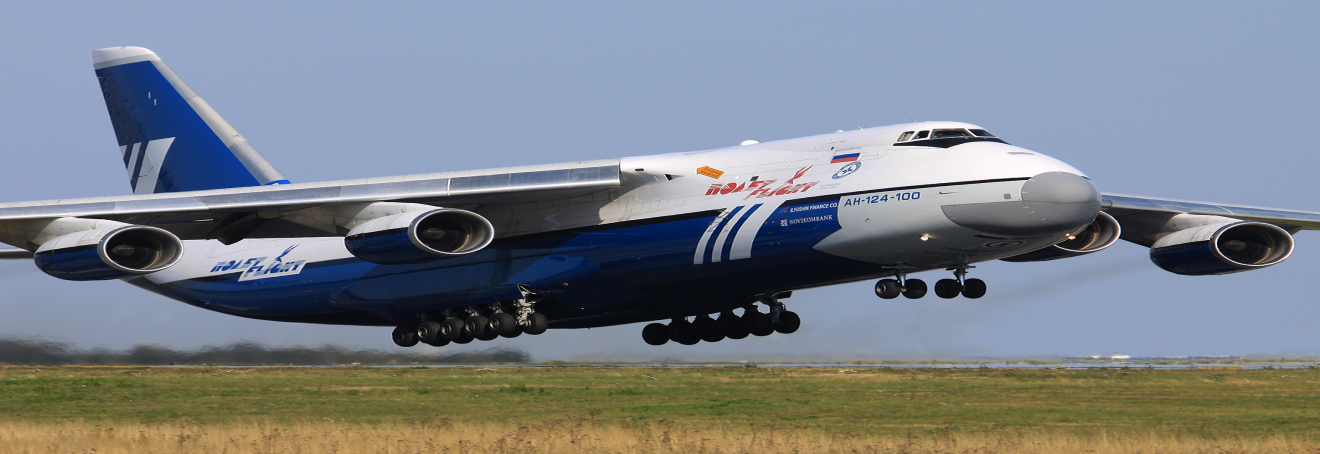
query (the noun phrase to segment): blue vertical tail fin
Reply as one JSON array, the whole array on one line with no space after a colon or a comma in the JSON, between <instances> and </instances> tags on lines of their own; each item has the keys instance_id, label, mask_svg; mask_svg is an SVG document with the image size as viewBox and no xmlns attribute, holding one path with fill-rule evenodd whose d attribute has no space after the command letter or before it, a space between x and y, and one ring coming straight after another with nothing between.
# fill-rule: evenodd
<instances>
[{"instance_id":1,"label":"blue vertical tail fin","mask_svg":"<svg viewBox=\"0 0 1320 454\"><path fill-rule=\"evenodd\" d=\"M91 51L94 68L101 87L134 194L144 194L214 189L289 183L276 169L150 50L137 47L119 47Z\"/></svg>"}]
</instances>

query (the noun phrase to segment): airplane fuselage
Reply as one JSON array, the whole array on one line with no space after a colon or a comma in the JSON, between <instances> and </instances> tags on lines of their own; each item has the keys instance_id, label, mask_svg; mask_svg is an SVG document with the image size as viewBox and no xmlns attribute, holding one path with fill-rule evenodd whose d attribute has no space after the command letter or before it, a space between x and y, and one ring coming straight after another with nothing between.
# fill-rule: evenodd
<instances>
[{"instance_id":1,"label":"airplane fuselage","mask_svg":"<svg viewBox=\"0 0 1320 454\"><path fill-rule=\"evenodd\" d=\"M419 313L516 299L529 290L549 299L535 308L548 316L552 327L589 327L704 314L740 307L780 292L960 266L1008 257L1055 244L1090 223L1099 211L1098 193L1077 169L1050 157L993 139L897 142L902 132L977 126L961 123L928 121L702 151L626 158L619 161L623 187L552 202L515 202L463 207L490 219L498 237L488 248L463 256L410 265L380 265L359 260L346 250L343 237L244 240L228 246L208 239L187 241L183 260L167 270L129 279L136 285L203 308L252 318L320 323L396 326L415 321Z\"/></svg>"}]
</instances>

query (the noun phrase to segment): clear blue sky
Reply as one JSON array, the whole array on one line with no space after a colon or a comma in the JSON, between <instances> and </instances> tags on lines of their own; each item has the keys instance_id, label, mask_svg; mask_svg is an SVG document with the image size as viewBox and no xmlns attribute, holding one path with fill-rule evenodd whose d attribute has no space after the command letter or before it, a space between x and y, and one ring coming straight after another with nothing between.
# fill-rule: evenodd
<instances>
[{"instance_id":1,"label":"clear blue sky","mask_svg":"<svg viewBox=\"0 0 1320 454\"><path fill-rule=\"evenodd\" d=\"M686 151L916 120L955 120L979 124L1017 145L1055 156L1090 174L1102 191L1320 211L1315 182L1320 66L1319 5L1308 3L980 3L642 3L638 2L362 5L168 2L121 6L22 2L6 6L7 27L0 28L0 133L6 138L0 200L17 201L127 194L128 184L87 51L128 44L153 49L293 182L421 173ZM449 347L475 350L501 344L527 350L538 359L752 359L786 355L804 360L1107 354L1155 355L1320 354L1315 272L1320 264L1320 232L1302 232L1291 260L1272 268L1227 276L1183 278L1155 268L1142 247L1124 243L1092 256L1038 264L985 263L973 273L991 284L982 300L878 300L867 282L799 292L786 303L804 319L795 335L656 348L641 343L640 325L588 330L557 330L541 336ZM115 282L71 283L43 275L28 261L0 262L0 336L38 336L86 347L120 348L147 342L181 349L248 339L276 345L332 343L351 347L392 348L387 328L333 327L256 321L210 313Z\"/></svg>"}]
</instances>

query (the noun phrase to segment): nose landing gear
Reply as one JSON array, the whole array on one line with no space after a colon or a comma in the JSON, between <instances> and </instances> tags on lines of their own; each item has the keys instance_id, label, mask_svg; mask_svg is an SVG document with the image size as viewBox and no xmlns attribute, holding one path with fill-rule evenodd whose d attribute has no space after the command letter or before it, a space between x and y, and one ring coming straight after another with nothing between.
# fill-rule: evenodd
<instances>
[{"instance_id":1,"label":"nose landing gear","mask_svg":"<svg viewBox=\"0 0 1320 454\"><path fill-rule=\"evenodd\" d=\"M955 278L938 280L934 286L934 293L941 298L950 299L961 295L972 300L986 295L987 287L984 281L974 278L970 279L966 278L967 270L975 267L966 265L947 269L954 272ZM901 266L895 274L895 279L882 279L875 284L875 294L882 299L893 299L901 295L911 299L917 299L926 295L928 290L926 283L919 279L907 279L905 269L911 266Z\"/></svg>"},{"instance_id":2,"label":"nose landing gear","mask_svg":"<svg viewBox=\"0 0 1320 454\"><path fill-rule=\"evenodd\" d=\"M923 297L927 294L928 288L925 282L919 279L907 279L905 271L899 270L895 275L896 279L883 279L878 282L875 287L875 292L878 297L885 299L892 299L898 297L900 294L910 299L918 299Z\"/></svg>"},{"instance_id":3,"label":"nose landing gear","mask_svg":"<svg viewBox=\"0 0 1320 454\"><path fill-rule=\"evenodd\" d=\"M936 294L942 298L949 299L956 297L960 294L965 297L971 299L975 299L983 297L987 291L987 285L983 280L974 278L970 279L966 278L967 270L973 266L961 265L963 266L948 269L954 272L955 279L942 279L937 282L935 288Z\"/></svg>"}]
</instances>

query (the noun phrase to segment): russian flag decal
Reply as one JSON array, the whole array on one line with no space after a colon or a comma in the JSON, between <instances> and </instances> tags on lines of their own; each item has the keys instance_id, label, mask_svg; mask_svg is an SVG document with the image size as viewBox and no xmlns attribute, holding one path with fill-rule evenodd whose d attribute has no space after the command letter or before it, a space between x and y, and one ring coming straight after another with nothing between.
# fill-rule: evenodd
<instances>
[{"instance_id":1,"label":"russian flag decal","mask_svg":"<svg viewBox=\"0 0 1320 454\"><path fill-rule=\"evenodd\" d=\"M832 160L831 164L835 163L855 161L858 160L860 153L852 153L848 154L835 155Z\"/></svg>"}]
</instances>

